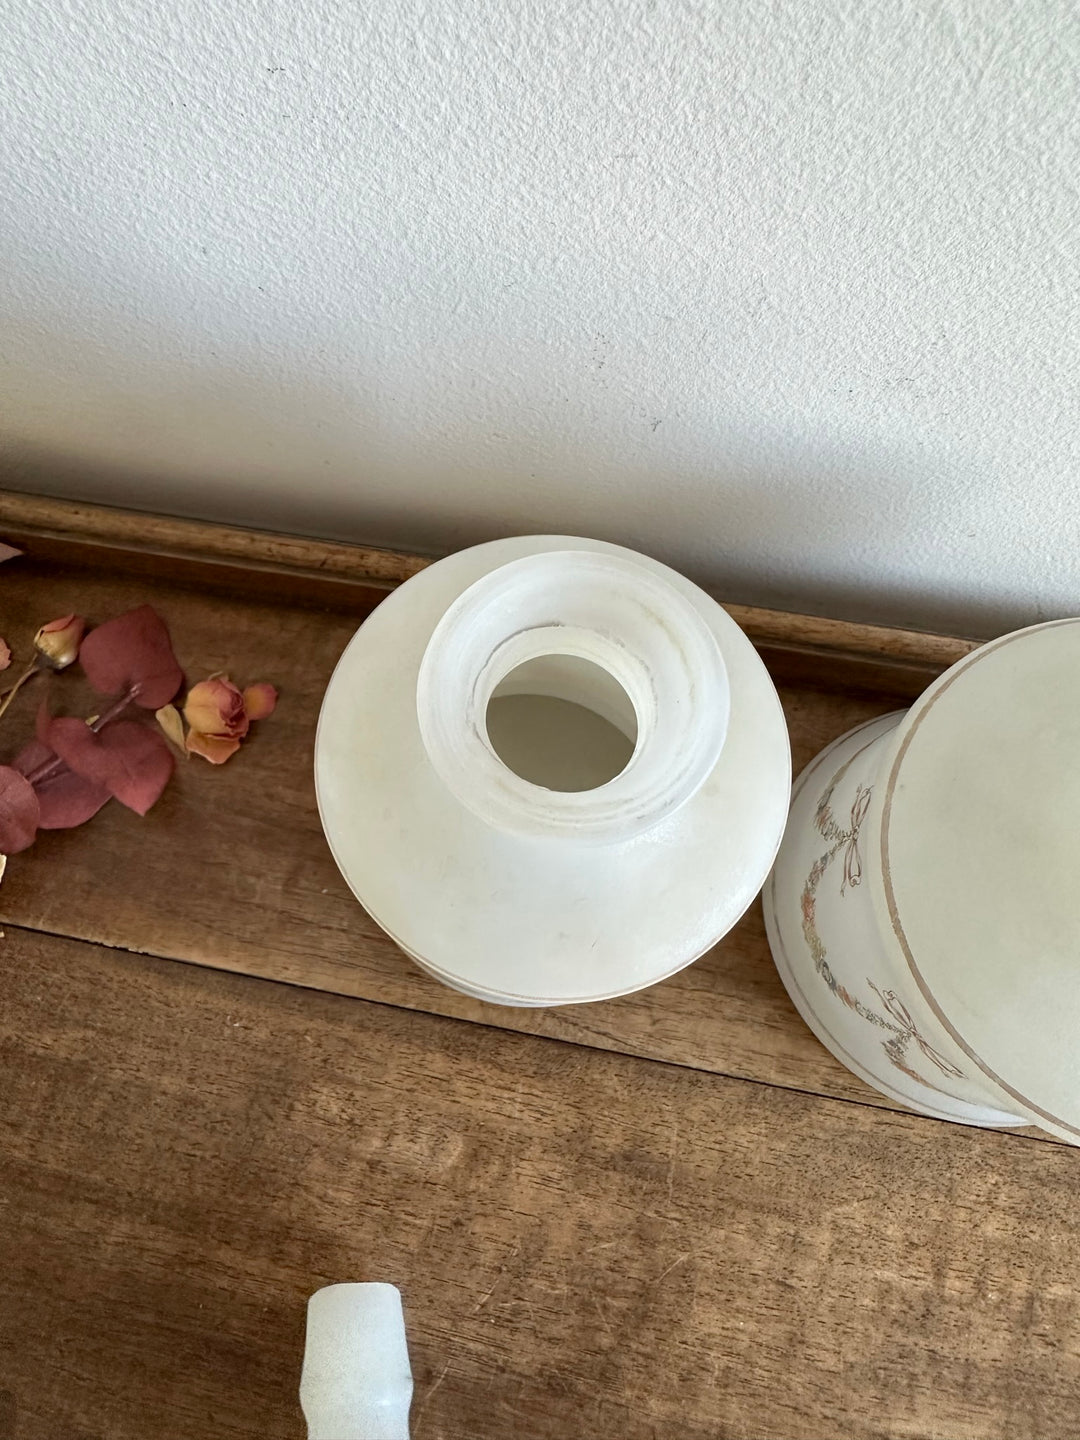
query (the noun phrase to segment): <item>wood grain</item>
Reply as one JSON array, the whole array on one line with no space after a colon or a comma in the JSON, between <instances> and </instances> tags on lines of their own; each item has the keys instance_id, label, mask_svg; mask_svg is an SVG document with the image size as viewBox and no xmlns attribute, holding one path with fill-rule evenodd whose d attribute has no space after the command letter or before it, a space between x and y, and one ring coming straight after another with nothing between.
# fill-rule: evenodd
<instances>
[{"instance_id":1,"label":"wood grain","mask_svg":"<svg viewBox=\"0 0 1080 1440\"><path fill-rule=\"evenodd\" d=\"M535 1012L487 1005L458 995L422 974L381 932L352 898L326 848L316 810L312 774L315 721L330 671L357 623L355 615L265 602L114 574L25 560L3 577L0 628L19 655L42 620L76 609L98 621L149 599L169 621L180 659L192 680L225 669L241 684L268 678L281 688L280 706L224 768L196 759L183 764L158 805L144 821L113 803L83 830L42 834L33 849L12 860L0 890L0 918L44 931L476 1021L883 1106L890 1104L833 1060L796 1016L771 962L758 905L715 951L664 985L608 1003ZM798 769L834 735L897 704L895 697L790 687L783 692ZM12 748L30 729L43 694L56 712L90 714L98 704L70 672L26 689L3 722Z\"/></svg>"},{"instance_id":2,"label":"wood grain","mask_svg":"<svg viewBox=\"0 0 1080 1440\"><path fill-rule=\"evenodd\" d=\"M645 1440L1073 1440L1080 1411L1080 1152L397 1010L10 930L3 941L5 1002L0 1010L0 1213L0 1435L6 1440L279 1440L303 1435L296 1398L306 1295L322 1283L346 1278L391 1280L403 1288L416 1384L413 1440L558 1440L595 1434Z\"/></svg>"}]
</instances>

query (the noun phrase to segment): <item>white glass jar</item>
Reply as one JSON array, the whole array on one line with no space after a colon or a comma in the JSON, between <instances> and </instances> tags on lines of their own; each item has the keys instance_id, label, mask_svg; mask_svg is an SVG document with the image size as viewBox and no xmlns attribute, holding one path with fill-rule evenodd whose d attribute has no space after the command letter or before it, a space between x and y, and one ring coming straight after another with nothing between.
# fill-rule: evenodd
<instances>
[{"instance_id":1,"label":"white glass jar","mask_svg":"<svg viewBox=\"0 0 1080 1440\"><path fill-rule=\"evenodd\" d=\"M763 896L770 945L781 976L803 1018L838 1059L883 1093L936 1118L1000 1128L1032 1124L1073 1143L1080 1141L1080 1084L1075 1059L1080 1003L1080 620L1064 620L1007 635L966 656L936 681L909 711L879 718L834 741L796 781L785 839Z\"/></svg>"},{"instance_id":2,"label":"white glass jar","mask_svg":"<svg viewBox=\"0 0 1080 1440\"><path fill-rule=\"evenodd\" d=\"M464 550L424 570L389 596L360 628L338 665L324 700L316 748L316 782L323 825L336 860L361 903L397 943L437 978L473 996L509 1005L547 1005L606 998L650 985L690 963L722 937L754 899L777 851L786 813L790 766L786 727L775 690L754 648L724 610L700 589L658 562L603 542L564 537L520 537Z\"/></svg>"}]
</instances>

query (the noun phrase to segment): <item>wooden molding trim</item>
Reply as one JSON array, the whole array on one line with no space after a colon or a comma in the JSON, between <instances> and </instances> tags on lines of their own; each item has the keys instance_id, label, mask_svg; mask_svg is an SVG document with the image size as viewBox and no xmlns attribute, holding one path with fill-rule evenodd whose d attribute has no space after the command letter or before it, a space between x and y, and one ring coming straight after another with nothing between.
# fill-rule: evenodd
<instances>
[{"instance_id":1,"label":"wooden molding trim","mask_svg":"<svg viewBox=\"0 0 1080 1440\"><path fill-rule=\"evenodd\" d=\"M0 490L0 530L14 539L37 537L98 545L164 556L224 562L296 573L317 573L327 579L395 586L432 562L430 557L363 546L310 539Z\"/></svg>"},{"instance_id":2,"label":"wooden molding trim","mask_svg":"<svg viewBox=\"0 0 1080 1440\"><path fill-rule=\"evenodd\" d=\"M74 562L80 550L112 551L149 560L159 558L305 579L327 588L344 584L379 590L393 588L438 558L362 545L298 537L0 490L0 536L34 550L34 542L49 542L50 555L69 553ZM912 679L940 672L975 648L978 641L733 604L718 598L755 644L764 649L824 661L840 657L912 672Z\"/></svg>"}]
</instances>

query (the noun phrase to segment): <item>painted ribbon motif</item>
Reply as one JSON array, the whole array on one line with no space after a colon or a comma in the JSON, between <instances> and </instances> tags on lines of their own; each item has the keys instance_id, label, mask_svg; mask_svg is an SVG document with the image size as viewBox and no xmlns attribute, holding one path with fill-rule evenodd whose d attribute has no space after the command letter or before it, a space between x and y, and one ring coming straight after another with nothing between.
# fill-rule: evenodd
<instances>
[{"instance_id":1,"label":"painted ribbon motif","mask_svg":"<svg viewBox=\"0 0 1080 1440\"><path fill-rule=\"evenodd\" d=\"M962 1078L963 1072L933 1048L918 1030L912 1017L904 1004L892 990L882 992L869 977L867 982L880 998L887 1012L906 1032L907 1038L915 1042L925 1057L929 1060L946 1076Z\"/></svg>"},{"instance_id":2,"label":"painted ribbon motif","mask_svg":"<svg viewBox=\"0 0 1080 1440\"><path fill-rule=\"evenodd\" d=\"M872 788L859 785L851 808L850 829L843 856L843 878L840 892L842 897L849 887L853 888L858 886L862 879L862 862L858 847L859 833L869 807L872 793Z\"/></svg>"},{"instance_id":3,"label":"painted ribbon motif","mask_svg":"<svg viewBox=\"0 0 1080 1440\"><path fill-rule=\"evenodd\" d=\"M866 981L881 1001L884 1014L861 1000L837 979L828 963L826 948L818 931L816 910L818 886L835 859L842 854L841 897L862 883L863 867L858 843L862 826L868 814L873 788L860 783L856 790L847 827L837 823L831 808L832 795L852 763L850 759L834 777L819 801L814 818L815 827L831 847L814 864L804 886L801 898L803 933L817 972L830 990L842 1003L866 1021L889 1034L882 1046L891 1063L913 1079L933 1090L938 1088L928 1078L910 1067L906 1054L909 1044L914 1044L941 1075L962 1079L964 1073L931 1045L919 1031L910 1012L893 990L882 992L868 976Z\"/></svg>"}]
</instances>

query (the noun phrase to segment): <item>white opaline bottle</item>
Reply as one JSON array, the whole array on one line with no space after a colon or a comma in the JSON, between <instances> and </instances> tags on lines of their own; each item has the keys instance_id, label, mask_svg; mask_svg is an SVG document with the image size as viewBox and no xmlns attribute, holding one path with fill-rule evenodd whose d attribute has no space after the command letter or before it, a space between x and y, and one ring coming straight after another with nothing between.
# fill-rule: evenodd
<instances>
[{"instance_id":1,"label":"white opaline bottle","mask_svg":"<svg viewBox=\"0 0 1080 1440\"><path fill-rule=\"evenodd\" d=\"M604 999L653 984L692 962L727 932L755 897L776 854L787 809L791 773L787 731L775 688L751 644L721 606L692 583L656 561L613 545L571 537L518 537L466 550L430 566L390 595L360 628L337 667L324 700L316 749L316 782L324 829L343 875L374 919L432 975L468 994L497 1003L534 1006Z\"/></svg>"},{"instance_id":2,"label":"white opaline bottle","mask_svg":"<svg viewBox=\"0 0 1080 1440\"><path fill-rule=\"evenodd\" d=\"M1080 1001L1080 619L1051 622L1002 637L971 653L939 678L907 712L881 717L836 740L810 764L796 783L787 833L764 895L765 920L776 964L792 999L815 1033L846 1066L887 1096L933 1117L998 1128L1035 1125L1072 1144L1080 1143L1080 1085L1076 1062Z\"/></svg>"}]
</instances>

